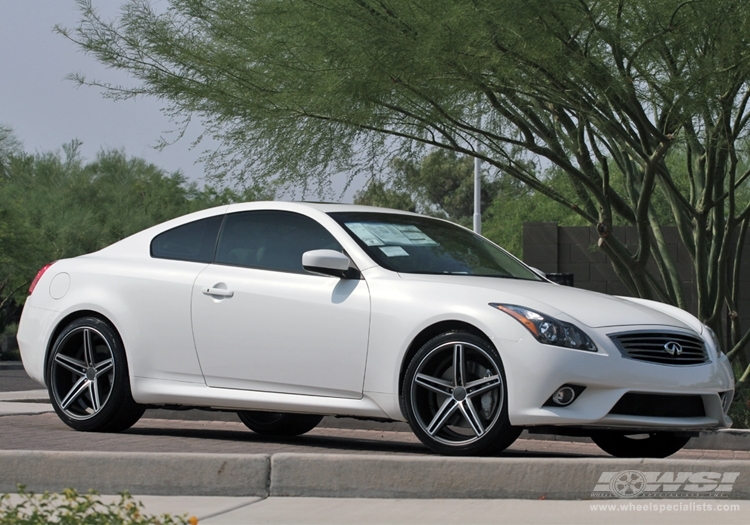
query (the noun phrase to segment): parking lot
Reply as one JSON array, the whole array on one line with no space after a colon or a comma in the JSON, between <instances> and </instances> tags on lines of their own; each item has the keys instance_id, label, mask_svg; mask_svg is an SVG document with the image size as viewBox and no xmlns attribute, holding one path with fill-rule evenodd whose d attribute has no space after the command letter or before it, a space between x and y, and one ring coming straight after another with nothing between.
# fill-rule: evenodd
<instances>
[{"instance_id":1,"label":"parking lot","mask_svg":"<svg viewBox=\"0 0 750 525\"><path fill-rule=\"evenodd\" d=\"M305 435L290 439L270 439L251 432L231 413L200 411L149 410L137 424L126 432L117 434L79 433L70 429L60 421L50 408L43 411L45 393L38 390L42 387L27 377L23 369L0 369L0 392L24 391L37 393L36 399L14 401L12 406L21 413L0 417L0 450L98 451L115 452L178 452L243 454L310 453L414 455L429 456L435 455L421 444L404 423L384 423L344 418L326 417L319 427ZM542 439L524 435L499 456L537 458L550 457L565 458L610 457L589 441L583 438L577 441ZM711 450L686 448L671 457L677 459L723 460L750 460L750 450Z\"/></svg>"},{"instance_id":2,"label":"parking lot","mask_svg":"<svg viewBox=\"0 0 750 525\"><path fill-rule=\"evenodd\" d=\"M631 469L688 471L741 470L744 478L750 451L745 447L686 448L666 460L619 460L608 456L586 438L570 441L524 435L497 458L441 458L422 445L403 423L386 423L327 417L310 433L293 439L270 439L249 431L233 413L152 409L130 430L116 434L75 432L63 424L52 410L44 390L15 365L0 367L0 481L8 492L17 477L37 492L74 486L83 491L93 488L112 495L126 488L139 495L149 513L195 514L204 523L464 523L495 523L499 518L522 523L630 523L634 516L631 511L592 510L593 501L589 494L601 472ZM665 514L657 511L637 514L641 523L712 523L714 515L683 512ZM683 498L686 506L729 503L744 511L748 482L739 479L730 499L694 501ZM741 523L741 511L722 515L725 523ZM665 499L639 500L657 508Z\"/></svg>"}]
</instances>

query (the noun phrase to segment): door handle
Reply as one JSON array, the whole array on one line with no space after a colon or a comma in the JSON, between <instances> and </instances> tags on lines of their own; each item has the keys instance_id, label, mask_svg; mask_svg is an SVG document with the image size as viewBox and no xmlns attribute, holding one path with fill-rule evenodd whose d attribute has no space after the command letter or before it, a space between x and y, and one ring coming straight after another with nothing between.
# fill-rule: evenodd
<instances>
[{"instance_id":1,"label":"door handle","mask_svg":"<svg viewBox=\"0 0 750 525\"><path fill-rule=\"evenodd\" d=\"M207 288L202 289L203 294L211 296L216 296L220 297L229 298L233 297L234 292L229 290L218 288Z\"/></svg>"}]
</instances>

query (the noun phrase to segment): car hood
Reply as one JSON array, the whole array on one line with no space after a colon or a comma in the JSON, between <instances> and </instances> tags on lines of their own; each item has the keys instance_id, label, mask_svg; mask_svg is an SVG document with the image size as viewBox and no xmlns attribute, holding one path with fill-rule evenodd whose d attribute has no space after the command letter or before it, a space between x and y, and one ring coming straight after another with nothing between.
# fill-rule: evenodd
<instances>
[{"instance_id":1,"label":"car hood","mask_svg":"<svg viewBox=\"0 0 750 525\"><path fill-rule=\"evenodd\" d=\"M695 327L664 311L670 307L655 309L641 301L636 303L632 300L552 283L521 280L517 279L453 275L399 274L403 280L428 282L439 285L479 288L488 292L486 296L489 302L513 304L530 308L555 317L569 317L583 325L593 328L630 325L669 325L695 331Z\"/></svg>"}]
</instances>

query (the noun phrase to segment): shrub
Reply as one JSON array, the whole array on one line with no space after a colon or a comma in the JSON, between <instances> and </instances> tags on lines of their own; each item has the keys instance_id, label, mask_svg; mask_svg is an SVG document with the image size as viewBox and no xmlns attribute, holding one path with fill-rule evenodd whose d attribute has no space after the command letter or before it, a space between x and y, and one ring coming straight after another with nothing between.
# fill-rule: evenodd
<instances>
[{"instance_id":1,"label":"shrub","mask_svg":"<svg viewBox=\"0 0 750 525\"><path fill-rule=\"evenodd\" d=\"M63 525L196 525L199 521L194 517L187 518L187 515L176 517L166 514L158 516L149 516L143 513L143 504L136 500L127 492L121 493L118 501L111 503L102 502L97 492L91 490L86 494L80 494L74 489L65 489L61 494L45 492L41 494L26 492L24 486L19 485L18 490L21 502L14 503L10 494L0 495L0 525L46 525L51 523Z\"/></svg>"}]
</instances>

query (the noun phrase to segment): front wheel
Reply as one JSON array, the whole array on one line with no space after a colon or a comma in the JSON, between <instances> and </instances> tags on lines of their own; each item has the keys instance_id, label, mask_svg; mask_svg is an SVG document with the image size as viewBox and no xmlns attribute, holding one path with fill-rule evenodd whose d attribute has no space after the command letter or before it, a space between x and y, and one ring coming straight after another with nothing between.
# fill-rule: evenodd
<instances>
[{"instance_id":1,"label":"front wheel","mask_svg":"<svg viewBox=\"0 0 750 525\"><path fill-rule=\"evenodd\" d=\"M135 424L145 411L145 406L137 404L132 397L130 387L127 363L123 345L118 333L107 323L96 317L84 317L74 321L64 328L54 343L47 362L47 377L49 396L54 409L62 421L71 428L82 431L116 432L124 430Z\"/></svg>"},{"instance_id":2,"label":"front wheel","mask_svg":"<svg viewBox=\"0 0 750 525\"><path fill-rule=\"evenodd\" d=\"M677 452L685 446L691 437L682 436L667 432L655 432L643 434L631 435L615 432L602 432L590 436L595 444L610 455L621 458L665 458Z\"/></svg>"},{"instance_id":3,"label":"front wheel","mask_svg":"<svg viewBox=\"0 0 750 525\"><path fill-rule=\"evenodd\" d=\"M320 415L280 413L253 411L238 411L237 414L241 421L251 430L262 435L276 437L291 437L304 434L315 428L324 417Z\"/></svg>"},{"instance_id":4,"label":"front wheel","mask_svg":"<svg viewBox=\"0 0 750 525\"><path fill-rule=\"evenodd\" d=\"M522 430L510 425L508 416L507 391L504 370L499 356L494 348L484 339L466 332L448 332L434 338L426 343L412 359L406 371L402 389L401 402L402 410L416 436L428 447L438 453L448 455L485 455L501 451L513 443Z\"/></svg>"}]
</instances>

